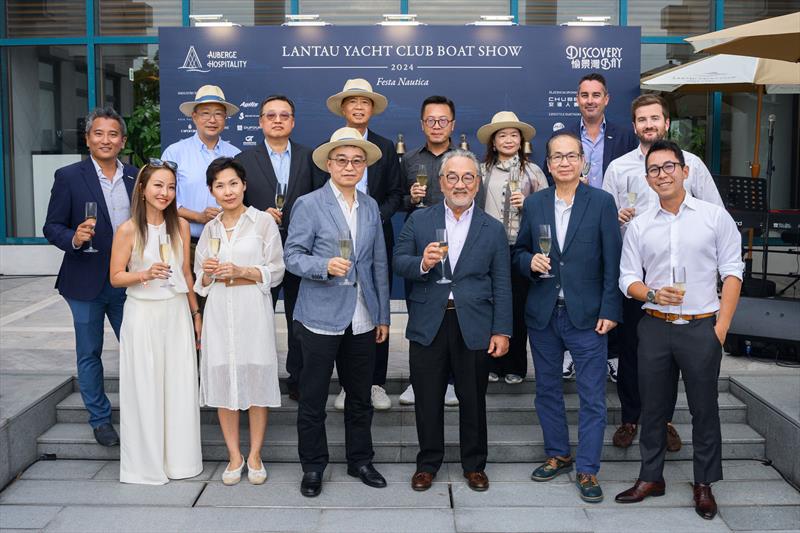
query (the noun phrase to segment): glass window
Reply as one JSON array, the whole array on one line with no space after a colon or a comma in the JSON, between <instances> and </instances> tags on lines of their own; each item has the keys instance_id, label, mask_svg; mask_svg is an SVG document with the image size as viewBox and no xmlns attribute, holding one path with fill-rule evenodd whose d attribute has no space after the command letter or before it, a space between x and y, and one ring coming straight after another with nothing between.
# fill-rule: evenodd
<instances>
[{"instance_id":1,"label":"glass window","mask_svg":"<svg viewBox=\"0 0 800 533\"><path fill-rule=\"evenodd\" d=\"M41 236L54 175L56 169L81 159L81 154L88 153L84 139L84 120L88 105L86 47L82 46L21 46L4 48L3 63L8 73L7 86L1 88L8 98L8 109L3 112L5 131L14 133L6 137L7 148L5 161L7 181L6 206L8 236L19 237Z\"/></svg>"},{"instance_id":2,"label":"glass window","mask_svg":"<svg viewBox=\"0 0 800 533\"><path fill-rule=\"evenodd\" d=\"M383 20L382 14L395 14L400 13L400 0L352 0L346 3L334 2L327 0L303 0L299 2L300 14L320 14L320 20L333 24L344 25L373 25Z\"/></svg>"},{"instance_id":3,"label":"glass window","mask_svg":"<svg viewBox=\"0 0 800 533\"><path fill-rule=\"evenodd\" d=\"M519 3L520 9L519 19L521 24L534 25L547 25L560 24L571 21L577 21L579 16L599 16L610 17L608 23L616 26L619 22L619 9L618 0L593 0L557 1L544 2L537 0L526 0Z\"/></svg>"},{"instance_id":4,"label":"glass window","mask_svg":"<svg viewBox=\"0 0 800 533\"><path fill-rule=\"evenodd\" d=\"M6 37L11 38L50 37L81 36L86 33L86 9L84 1L66 0L6 0L3 4L5 5Z\"/></svg>"},{"instance_id":5,"label":"glass window","mask_svg":"<svg viewBox=\"0 0 800 533\"><path fill-rule=\"evenodd\" d=\"M417 14L417 21L427 24L446 24L455 25L471 23L480 20L481 15L510 15L508 0L484 0L480 2L457 0L442 0L435 2L420 0L409 0L409 13Z\"/></svg>"},{"instance_id":6,"label":"glass window","mask_svg":"<svg viewBox=\"0 0 800 533\"><path fill-rule=\"evenodd\" d=\"M223 15L223 20L245 26L278 25L285 22L285 14L290 12L289 0L230 0L223 2L216 0L191 0L191 15Z\"/></svg>"},{"instance_id":7,"label":"glass window","mask_svg":"<svg viewBox=\"0 0 800 533\"><path fill-rule=\"evenodd\" d=\"M712 31L711 0L629 0L628 5L628 25L635 26L642 26L642 36L685 36L701 34Z\"/></svg>"},{"instance_id":8,"label":"glass window","mask_svg":"<svg viewBox=\"0 0 800 533\"><path fill-rule=\"evenodd\" d=\"M97 31L99 35L158 35L158 26L182 26L182 0L96 0Z\"/></svg>"},{"instance_id":9,"label":"glass window","mask_svg":"<svg viewBox=\"0 0 800 533\"><path fill-rule=\"evenodd\" d=\"M724 26L727 27L735 26L759 20L789 14L800 10L800 2L797 0L774 0L754 2L751 0L725 0L724 9Z\"/></svg>"}]
</instances>

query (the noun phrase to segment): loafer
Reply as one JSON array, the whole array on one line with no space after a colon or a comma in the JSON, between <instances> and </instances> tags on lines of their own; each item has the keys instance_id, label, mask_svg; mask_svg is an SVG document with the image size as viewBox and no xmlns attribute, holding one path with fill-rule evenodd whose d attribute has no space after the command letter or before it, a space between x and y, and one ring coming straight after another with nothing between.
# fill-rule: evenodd
<instances>
[{"instance_id":1,"label":"loafer","mask_svg":"<svg viewBox=\"0 0 800 533\"><path fill-rule=\"evenodd\" d=\"M230 468L230 461L228 464L221 477L223 484L229 486L235 485L239 483L241 479L241 475L246 463L243 456L242 457L240 466L236 469L232 470Z\"/></svg>"},{"instance_id":2,"label":"loafer","mask_svg":"<svg viewBox=\"0 0 800 533\"><path fill-rule=\"evenodd\" d=\"M637 424L629 423L622 423L616 431L612 438L613 446L621 448L626 448L630 447L638 431L638 427Z\"/></svg>"},{"instance_id":3,"label":"loafer","mask_svg":"<svg viewBox=\"0 0 800 533\"><path fill-rule=\"evenodd\" d=\"M582 500L588 503L600 503L603 499L603 493L595 474L578 473L576 479L576 485L579 491L579 494Z\"/></svg>"},{"instance_id":4,"label":"loafer","mask_svg":"<svg viewBox=\"0 0 800 533\"><path fill-rule=\"evenodd\" d=\"M115 446L119 444L119 435L111 423L105 423L93 429L94 436L97 442L102 446L111 447Z\"/></svg>"},{"instance_id":5,"label":"loafer","mask_svg":"<svg viewBox=\"0 0 800 533\"><path fill-rule=\"evenodd\" d=\"M356 468L352 468L348 466L347 472L349 476L358 478L366 485L376 488L382 488L386 487L387 483L385 479L374 467L371 462Z\"/></svg>"},{"instance_id":6,"label":"loafer","mask_svg":"<svg viewBox=\"0 0 800 533\"><path fill-rule=\"evenodd\" d=\"M532 481L544 482L549 481L561 474L572 470L573 468L574 462L571 456L566 458L556 457L550 457L540 466L532 472L531 477Z\"/></svg>"},{"instance_id":7,"label":"loafer","mask_svg":"<svg viewBox=\"0 0 800 533\"><path fill-rule=\"evenodd\" d=\"M676 452L680 450L682 446L681 438L675 428L671 423L667 423L667 451L672 452Z\"/></svg>"},{"instance_id":8,"label":"loafer","mask_svg":"<svg viewBox=\"0 0 800 533\"><path fill-rule=\"evenodd\" d=\"M620 493L615 497L615 501L622 504L629 503L637 503L642 501L649 496L656 497L665 495L665 484L664 480L653 482L644 481L637 479L633 487Z\"/></svg>"},{"instance_id":9,"label":"loafer","mask_svg":"<svg viewBox=\"0 0 800 533\"><path fill-rule=\"evenodd\" d=\"M717 505L714 497L712 493L711 486L707 484L695 483L693 486L695 510L698 515L707 520L711 520L717 515Z\"/></svg>"},{"instance_id":10,"label":"loafer","mask_svg":"<svg viewBox=\"0 0 800 533\"><path fill-rule=\"evenodd\" d=\"M263 461L261 461L261 466L259 469L255 469L247 462L247 471L248 481L252 484L256 485L260 485L264 483L267 479L267 472Z\"/></svg>"},{"instance_id":11,"label":"loafer","mask_svg":"<svg viewBox=\"0 0 800 533\"><path fill-rule=\"evenodd\" d=\"M319 495L322 487L322 480L323 472L304 472L300 489L301 494L306 497L315 497Z\"/></svg>"},{"instance_id":12,"label":"loafer","mask_svg":"<svg viewBox=\"0 0 800 533\"><path fill-rule=\"evenodd\" d=\"M413 490L418 491L426 491L431 487L435 474L429 472L421 471L417 471L413 476L411 480L411 485Z\"/></svg>"},{"instance_id":13,"label":"loafer","mask_svg":"<svg viewBox=\"0 0 800 533\"><path fill-rule=\"evenodd\" d=\"M516 374L507 374L504 378L505 383L510 385L514 385L519 384L523 382L523 378L520 376Z\"/></svg>"},{"instance_id":14,"label":"loafer","mask_svg":"<svg viewBox=\"0 0 800 533\"><path fill-rule=\"evenodd\" d=\"M464 476L467 480L468 487L475 491L482 492L488 490L489 486L489 480L487 476L484 471L478 471L474 472L464 472Z\"/></svg>"}]
</instances>

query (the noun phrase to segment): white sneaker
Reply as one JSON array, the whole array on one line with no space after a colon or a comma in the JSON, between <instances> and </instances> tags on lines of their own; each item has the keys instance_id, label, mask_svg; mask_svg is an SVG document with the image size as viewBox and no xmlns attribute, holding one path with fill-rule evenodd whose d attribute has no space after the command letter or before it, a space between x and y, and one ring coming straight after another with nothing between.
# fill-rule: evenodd
<instances>
[{"instance_id":1,"label":"white sneaker","mask_svg":"<svg viewBox=\"0 0 800 533\"><path fill-rule=\"evenodd\" d=\"M399 399L399 403L402 405L414 405L415 401L415 397L413 387L410 383L405 390L400 396Z\"/></svg>"},{"instance_id":2,"label":"white sneaker","mask_svg":"<svg viewBox=\"0 0 800 533\"><path fill-rule=\"evenodd\" d=\"M618 370L618 358L611 358L613 359L608 359L607 363L608 367L608 375L611 381L615 383L617 382Z\"/></svg>"},{"instance_id":3,"label":"white sneaker","mask_svg":"<svg viewBox=\"0 0 800 533\"><path fill-rule=\"evenodd\" d=\"M342 388L336 398L334 402L334 407L336 410L343 411L345 407L345 400L346 394L344 389Z\"/></svg>"},{"instance_id":4,"label":"white sneaker","mask_svg":"<svg viewBox=\"0 0 800 533\"><path fill-rule=\"evenodd\" d=\"M494 383L494 382L498 382L499 380L500 379L498 374L494 372L489 372L488 377L488 381Z\"/></svg>"},{"instance_id":5,"label":"white sneaker","mask_svg":"<svg viewBox=\"0 0 800 533\"><path fill-rule=\"evenodd\" d=\"M445 402L444 402L446 406L459 406L459 401L457 397L454 389L454 385L448 384L445 395Z\"/></svg>"},{"instance_id":6,"label":"white sneaker","mask_svg":"<svg viewBox=\"0 0 800 533\"><path fill-rule=\"evenodd\" d=\"M523 382L523 378L520 376L516 374L507 374L504 379L505 382L510 385L514 385L519 384Z\"/></svg>"},{"instance_id":7,"label":"white sneaker","mask_svg":"<svg viewBox=\"0 0 800 533\"><path fill-rule=\"evenodd\" d=\"M226 468L222 475L222 480L223 484L228 486L235 485L240 482L241 478L242 471L245 465L245 461L242 455L242 462L238 468L234 470L230 470L230 464L229 462Z\"/></svg>"},{"instance_id":8,"label":"white sneaker","mask_svg":"<svg viewBox=\"0 0 800 533\"><path fill-rule=\"evenodd\" d=\"M386 393L384 388L378 385L373 385L371 391L371 400L374 410L387 410L391 408L391 401Z\"/></svg>"},{"instance_id":9,"label":"white sneaker","mask_svg":"<svg viewBox=\"0 0 800 533\"><path fill-rule=\"evenodd\" d=\"M575 377L575 368L573 360L571 355L569 351L565 351L562 369L562 375L564 379L569 379Z\"/></svg>"},{"instance_id":10,"label":"white sneaker","mask_svg":"<svg viewBox=\"0 0 800 533\"><path fill-rule=\"evenodd\" d=\"M251 484L256 485L260 485L264 483L267 479L267 472L264 464L262 460L260 469L254 469L248 464L247 468L248 472L248 479Z\"/></svg>"}]
</instances>

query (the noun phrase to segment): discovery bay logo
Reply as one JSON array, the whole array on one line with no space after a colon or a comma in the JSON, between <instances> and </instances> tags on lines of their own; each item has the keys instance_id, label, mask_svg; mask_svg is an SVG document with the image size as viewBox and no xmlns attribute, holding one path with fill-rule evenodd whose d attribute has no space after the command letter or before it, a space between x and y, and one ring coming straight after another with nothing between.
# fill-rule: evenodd
<instances>
[{"instance_id":1,"label":"discovery bay logo","mask_svg":"<svg viewBox=\"0 0 800 533\"><path fill-rule=\"evenodd\" d=\"M622 47L580 47L571 45L566 47L565 52L566 57L570 62L572 69L595 69L608 70L621 68L622 54Z\"/></svg>"},{"instance_id":2,"label":"discovery bay logo","mask_svg":"<svg viewBox=\"0 0 800 533\"><path fill-rule=\"evenodd\" d=\"M239 69L246 68L248 60L238 58L239 51L235 50L211 50L205 55L206 60L204 65L197 53L195 47L191 45L188 51L182 66L178 67L179 70L184 70L188 72L196 72L207 73L214 69Z\"/></svg>"}]
</instances>

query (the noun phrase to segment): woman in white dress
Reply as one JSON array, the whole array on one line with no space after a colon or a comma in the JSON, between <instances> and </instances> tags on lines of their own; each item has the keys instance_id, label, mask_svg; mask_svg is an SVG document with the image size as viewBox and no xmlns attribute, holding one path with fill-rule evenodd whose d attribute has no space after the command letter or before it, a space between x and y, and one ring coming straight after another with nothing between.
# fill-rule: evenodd
<instances>
[{"instance_id":1,"label":"woman in white dress","mask_svg":"<svg viewBox=\"0 0 800 533\"><path fill-rule=\"evenodd\" d=\"M202 405L217 407L220 424L229 454L229 462L222 476L222 482L229 486L239 482L245 461L240 449L239 426L239 410L249 410L250 450L246 461L249 482L260 485L268 478L260 453L267 425L268 408L281 406L281 398L279 390L274 318L270 289L282 281L285 269L280 234L273 218L265 212L243 205L246 180L244 168L233 159L222 157L212 162L207 169L207 184L223 212L206 224L195 251L196 293L207 298L204 309L205 316L201 341L200 401Z\"/></svg>"},{"instance_id":2,"label":"woman in white dress","mask_svg":"<svg viewBox=\"0 0 800 533\"><path fill-rule=\"evenodd\" d=\"M176 163L152 159L139 172L132 196L131 218L120 226L114 237L110 267L111 285L128 289L120 335L120 411L121 423L120 482L162 485L170 480L194 477L203 471L202 462L195 345L202 327L196 296L188 289L193 279L188 259L190 235L189 224L178 216L175 199Z\"/></svg>"}]
</instances>

